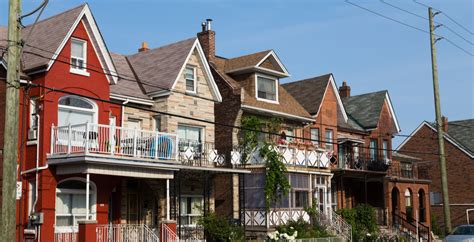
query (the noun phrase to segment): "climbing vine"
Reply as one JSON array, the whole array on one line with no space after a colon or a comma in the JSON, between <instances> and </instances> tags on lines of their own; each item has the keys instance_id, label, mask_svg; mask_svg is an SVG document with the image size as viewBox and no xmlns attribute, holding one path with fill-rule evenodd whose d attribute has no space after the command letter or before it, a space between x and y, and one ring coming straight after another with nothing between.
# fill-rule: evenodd
<instances>
[{"instance_id":1,"label":"climbing vine","mask_svg":"<svg viewBox=\"0 0 474 242\"><path fill-rule=\"evenodd\" d=\"M264 189L266 206L267 212L271 206L279 201L284 197L288 195L290 189L290 185L286 174L287 170L285 165L282 160L282 156L278 151L276 145L279 136L273 134L278 134L282 128L282 120L278 118L271 118L268 122L264 122L258 118L253 116L245 117L242 121L243 130L241 144L243 145L242 149L242 163L247 163L253 152L258 149L260 155L265 162L266 169L265 178L265 185ZM259 141L259 136L263 137L267 136L268 138ZM265 133L269 135L262 135Z\"/></svg>"}]
</instances>

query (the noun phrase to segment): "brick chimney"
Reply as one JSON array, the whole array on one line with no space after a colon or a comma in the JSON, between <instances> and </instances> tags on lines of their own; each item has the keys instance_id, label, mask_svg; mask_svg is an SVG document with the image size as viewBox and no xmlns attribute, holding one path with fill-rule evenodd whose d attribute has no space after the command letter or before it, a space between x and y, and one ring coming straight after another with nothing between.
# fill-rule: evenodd
<instances>
[{"instance_id":1,"label":"brick chimney","mask_svg":"<svg viewBox=\"0 0 474 242\"><path fill-rule=\"evenodd\" d=\"M348 86L346 81L343 81L343 83L341 87L339 87L339 94L341 98L350 97L350 93L351 89L350 86Z\"/></svg>"},{"instance_id":2,"label":"brick chimney","mask_svg":"<svg viewBox=\"0 0 474 242\"><path fill-rule=\"evenodd\" d=\"M448 130L448 118L444 116L442 116L442 127L444 132L447 132Z\"/></svg>"},{"instance_id":3,"label":"brick chimney","mask_svg":"<svg viewBox=\"0 0 474 242\"><path fill-rule=\"evenodd\" d=\"M138 50L138 52L143 52L149 50L148 43L146 42L142 42L141 46Z\"/></svg>"},{"instance_id":4,"label":"brick chimney","mask_svg":"<svg viewBox=\"0 0 474 242\"><path fill-rule=\"evenodd\" d=\"M215 32L211 29L212 19L207 19L205 20L207 21L202 23L202 31L197 34L197 36L202 47L205 53L206 57L209 62L213 61L215 57Z\"/></svg>"}]
</instances>

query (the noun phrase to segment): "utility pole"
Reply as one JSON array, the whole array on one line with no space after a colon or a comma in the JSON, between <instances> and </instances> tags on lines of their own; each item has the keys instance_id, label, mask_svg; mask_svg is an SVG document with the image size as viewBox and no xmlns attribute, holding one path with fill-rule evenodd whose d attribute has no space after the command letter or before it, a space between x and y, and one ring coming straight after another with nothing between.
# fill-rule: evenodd
<instances>
[{"instance_id":1,"label":"utility pole","mask_svg":"<svg viewBox=\"0 0 474 242\"><path fill-rule=\"evenodd\" d=\"M9 0L8 35L8 55L7 72L5 118L3 157L2 203L1 226L1 241L6 242L15 241L16 229L16 187L17 175L18 153L19 105L20 71L20 55L21 51L20 40L21 42L19 18L21 13L21 0Z\"/></svg>"},{"instance_id":2,"label":"utility pole","mask_svg":"<svg viewBox=\"0 0 474 242\"><path fill-rule=\"evenodd\" d=\"M429 14L430 36L431 54L432 66L433 86L436 118L438 139L439 153L440 172L441 178L441 183L443 199L443 208L444 214L445 232L450 233L452 228L451 223L450 208L449 204L448 185L446 167L445 153L444 148L444 138L443 121L441 115L440 97L439 92L438 75L435 44L438 39L436 37L434 33L435 27L433 23L433 17L438 13L432 14L432 9L431 7L427 9Z\"/></svg>"}]
</instances>

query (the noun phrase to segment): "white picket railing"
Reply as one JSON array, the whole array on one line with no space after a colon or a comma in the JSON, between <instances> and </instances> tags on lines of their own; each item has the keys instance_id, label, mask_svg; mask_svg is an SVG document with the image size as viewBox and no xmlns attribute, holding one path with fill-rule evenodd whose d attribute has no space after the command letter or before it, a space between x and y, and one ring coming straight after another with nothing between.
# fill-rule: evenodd
<instances>
[{"instance_id":1,"label":"white picket railing","mask_svg":"<svg viewBox=\"0 0 474 242\"><path fill-rule=\"evenodd\" d=\"M242 216L246 219L244 221L246 226L257 226L274 227L286 224L291 220L296 221L300 218L309 223L310 221L310 217L307 212L302 209L281 209L271 210L267 212L264 208L260 209L246 209Z\"/></svg>"},{"instance_id":2,"label":"white picket railing","mask_svg":"<svg viewBox=\"0 0 474 242\"><path fill-rule=\"evenodd\" d=\"M281 155L285 164L289 166L317 167L322 168L329 168L331 162L332 152L319 148L307 146L303 146L299 147L297 146L279 145L274 147ZM233 149L231 153L231 164L238 165L245 161L247 165L248 164L264 164L264 160L261 156L258 147L247 156L249 160L243 161L243 151L241 147L238 147Z\"/></svg>"},{"instance_id":3,"label":"white picket railing","mask_svg":"<svg viewBox=\"0 0 474 242\"><path fill-rule=\"evenodd\" d=\"M55 232L54 237L54 242L75 242L79 241L78 234L78 232Z\"/></svg>"},{"instance_id":4,"label":"white picket railing","mask_svg":"<svg viewBox=\"0 0 474 242\"><path fill-rule=\"evenodd\" d=\"M111 225L101 225L97 226L96 233L97 242L113 242L117 241L124 242L159 242L159 238L157 234L151 230L148 226L142 224L138 225L124 224L115 224Z\"/></svg>"},{"instance_id":5,"label":"white picket railing","mask_svg":"<svg viewBox=\"0 0 474 242\"><path fill-rule=\"evenodd\" d=\"M178 238L175 232L166 224L162 223L161 225L162 227L162 231L161 229L162 235L162 242L174 242L178 241Z\"/></svg>"},{"instance_id":6,"label":"white picket railing","mask_svg":"<svg viewBox=\"0 0 474 242\"><path fill-rule=\"evenodd\" d=\"M51 150L50 154L52 157L56 156L74 154L98 154L125 157L131 157L158 160L177 160L178 150L177 136L173 134L151 131L126 128L99 124L86 123L82 124L55 127L53 126L51 130Z\"/></svg>"}]
</instances>

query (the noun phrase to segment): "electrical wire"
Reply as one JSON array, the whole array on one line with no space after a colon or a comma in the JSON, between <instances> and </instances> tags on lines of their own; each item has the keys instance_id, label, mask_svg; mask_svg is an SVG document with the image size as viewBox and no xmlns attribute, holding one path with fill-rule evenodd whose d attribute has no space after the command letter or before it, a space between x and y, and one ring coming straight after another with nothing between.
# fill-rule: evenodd
<instances>
[{"instance_id":1,"label":"electrical wire","mask_svg":"<svg viewBox=\"0 0 474 242\"><path fill-rule=\"evenodd\" d=\"M429 18L423 16L405 9L399 7L393 4L389 3L384 0L381 0L379 1L387 5L404 12L416 17L429 21ZM457 32L445 24L441 23L442 22L432 21L436 24L447 29L447 30L451 32L471 45L474 45L474 43L467 39Z\"/></svg>"},{"instance_id":2,"label":"electrical wire","mask_svg":"<svg viewBox=\"0 0 474 242\"><path fill-rule=\"evenodd\" d=\"M375 11L349 1L350 0L345 0L345 2L363 10L367 11L378 16L397 23L402 25L413 29L427 34L430 34L430 32L421 28L414 26L404 22L391 17L387 16ZM474 56L474 54L471 53L454 42L447 38L443 36L436 34L432 34L435 36L439 39L443 39L445 40L453 46L457 48L465 53L470 56Z\"/></svg>"}]
</instances>

